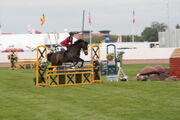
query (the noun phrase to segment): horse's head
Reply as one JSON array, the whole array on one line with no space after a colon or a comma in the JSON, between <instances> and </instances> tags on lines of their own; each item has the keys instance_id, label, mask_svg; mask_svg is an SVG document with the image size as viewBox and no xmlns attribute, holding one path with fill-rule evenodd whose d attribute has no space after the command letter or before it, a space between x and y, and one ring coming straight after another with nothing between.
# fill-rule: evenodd
<instances>
[{"instance_id":1,"label":"horse's head","mask_svg":"<svg viewBox=\"0 0 180 120\"><path fill-rule=\"evenodd\" d=\"M83 51L85 55L88 55L88 42L84 41L82 47Z\"/></svg>"},{"instance_id":2,"label":"horse's head","mask_svg":"<svg viewBox=\"0 0 180 120\"><path fill-rule=\"evenodd\" d=\"M75 44L71 46L73 47L74 46L79 46L80 48L81 49L82 49L85 55L88 55L88 42L85 41L81 39L79 39L74 43Z\"/></svg>"}]
</instances>

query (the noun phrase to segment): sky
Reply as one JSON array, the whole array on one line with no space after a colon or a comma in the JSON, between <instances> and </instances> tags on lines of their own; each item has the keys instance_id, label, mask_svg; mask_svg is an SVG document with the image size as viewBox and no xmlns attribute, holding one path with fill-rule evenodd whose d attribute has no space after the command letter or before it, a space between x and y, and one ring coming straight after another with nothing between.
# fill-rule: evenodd
<instances>
[{"instance_id":1,"label":"sky","mask_svg":"<svg viewBox=\"0 0 180 120\"><path fill-rule=\"evenodd\" d=\"M132 30L134 29L134 34L140 35L145 28L150 26L153 21L157 21L161 23L163 22L167 24L174 29L176 24L180 24L180 13L177 12L180 11L180 0L0 0L0 21L2 32L7 33L15 33L22 34L27 33L28 26L43 32L64 32L65 29L69 31L81 31L82 27L82 20L83 10L85 10L85 30L91 30L96 33L101 30L110 30L112 34L118 34L125 35L132 34ZM40 18L44 12L45 18L45 23L41 27ZM88 23L88 14L90 11L92 22L91 27ZM133 14L133 9L135 12L135 21L136 21L134 25L132 24ZM169 7L167 7L167 3L169 3Z\"/></svg>"}]
</instances>

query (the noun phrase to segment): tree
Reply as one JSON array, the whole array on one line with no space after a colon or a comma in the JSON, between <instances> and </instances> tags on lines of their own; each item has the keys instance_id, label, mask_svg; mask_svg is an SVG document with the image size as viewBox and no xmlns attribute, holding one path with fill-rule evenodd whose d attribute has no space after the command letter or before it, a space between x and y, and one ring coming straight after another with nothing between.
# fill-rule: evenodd
<instances>
[{"instance_id":1,"label":"tree","mask_svg":"<svg viewBox=\"0 0 180 120\"><path fill-rule=\"evenodd\" d=\"M132 37L129 35L123 35L122 37L122 41L125 42L131 42L132 41Z\"/></svg>"},{"instance_id":2,"label":"tree","mask_svg":"<svg viewBox=\"0 0 180 120\"><path fill-rule=\"evenodd\" d=\"M105 40L105 37L103 36L92 36L92 43L100 43ZM110 42L117 42L117 40L118 36L116 35L110 35ZM84 40L88 42L89 42L89 38L87 39Z\"/></svg>"},{"instance_id":3,"label":"tree","mask_svg":"<svg viewBox=\"0 0 180 120\"><path fill-rule=\"evenodd\" d=\"M92 36L92 43L101 43L102 40L104 40L104 36ZM85 41L89 42L90 41L89 37L88 39L85 39Z\"/></svg>"},{"instance_id":4,"label":"tree","mask_svg":"<svg viewBox=\"0 0 180 120\"><path fill-rule=\"evenodd\" d=\"M161 32L165 31L168 27L165 23L160 23L155 21L154 23L153 21L151 27L156 29L158 31L156 32Z\"/></svg>"},{"instance_id":5,"label":"tree","mask_svg":"<svg viewBox=\"0 0 180 120\"><path fill-rule=\"evenodd\" d=\"M150 27L146 27L142 33L141 33L143 41L153 42L157 42L158 40L158 32L162 32L166 30L168 28L166 24L157 22L152 22L152 25Z\"/></svg>"},{"instance_id":6,"label":"tree","mask_svg":"<svg viewBox=\"0 0 180 120\"><path fill-rule=\"evenodd\" d=\"M123 42L132 42L132 36L130 35L123 35L122 38ZM134 37L134 41L137 42L143 42L143 40L141 36L135 35Z\"/></svg>"},{"instance_id":7,"label":"tree","mask_svg":"<svg viewBox=\"0 0 180 120\"><path fill-rule=\"evenodd\" d=\"M176 29L180 29L180 25L178 23L176 26Z\"/></svg>"},{"instance_id":8,"label":"tree","mask_svg":"<svg viewBox=\"0 0 180 120\"><path fill-rule=\"evenodd\" d=\"M157 42L158 40L158 34L157 29L150 27L146 27L144 31L143 31L141 35L142 35L142 39L145 41L152 42Z\"/></svg>"},{"instance_id":9,"label":"tree","mask_svg":"<svg viewBox=\"0 0 180 120\"><path fill-rule=\"evenodd\" d=\"M110 35L110 42L117 42L118 36L116 35Z\"/></svg>"}]
</instances>

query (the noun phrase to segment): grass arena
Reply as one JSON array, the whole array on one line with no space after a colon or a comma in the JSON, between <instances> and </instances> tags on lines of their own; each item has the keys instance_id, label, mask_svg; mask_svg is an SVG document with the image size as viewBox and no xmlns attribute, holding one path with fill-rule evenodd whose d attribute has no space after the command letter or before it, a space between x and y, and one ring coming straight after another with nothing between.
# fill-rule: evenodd
<instances>
[{"instance_id":1,"label":"grass arena","mask_svg":"<svg viewBox=\"0 0 180 120\"><path fill-rule=\"evenodd\" d=\"M129 77L130 81L126 82L107 82L105 76L101 76L98 83L95 83L92 64L86 65L82 69L78 68L69 69L67 65L62 67L66 69L55 69L44 71L46 74L42 74L43 71L39 70L39 64L40 56L46 56L46 52L42 52L37 54L36 63L36 69L14 69L14 70L4 67L0 67L0 88L1 99L0 106L0 116L1 120L85 120L133 120L157 120L161 119L166 120L176 120L180 119L179 113L180 101L180 82L150 81L152 82L140 82L131 80L140 70L146 66L152 66L157 64L125 64L122 66L124 71ZM44 82L39 82L39 74L41 74L47 78ZM159 64L165 67L169 67L169 64ZM58 66L48 66L48 68L53 68ZM36 86L34 86L33 78L36 82ZM62 87L52 87L54 86L64 86ZM62 80L60 81L59 77L64 79Z\"/></svg>"},{"instance_id":2,"label":"grass arena","mask_svg":"<svg viewBox=\"0 0 180 120\"><path fill-rule=\"evenodd\" d=\"M180 82L171 82L171 83L162 81L146 82L138 82L134 81L122 82L107 82L103 76L102 78L105 82L99 84L81 85L75 86L53 87L33 87L33 81L32 81L35 76L35 70L10 70L7 68L0 68L1 79L0 86L1 101L0 106L0 116L1 120L48 120L52 119L57 120L78 120L85 120L83 119L92 120L101 120L99 119L108 120L119 120L121 119L126 120L130 120L134 119L137 120L141 119L146 120L157 120L161 119L165 120L174 119L180 119L179 113L180 101L180 97L179 93L180 89ZM142 68L148 64L134 64L132 65L123 65L124 70L131 79L141 68ZM163 64L163 66L168 66L168 64Z\"/></svg>"}]
</instances>

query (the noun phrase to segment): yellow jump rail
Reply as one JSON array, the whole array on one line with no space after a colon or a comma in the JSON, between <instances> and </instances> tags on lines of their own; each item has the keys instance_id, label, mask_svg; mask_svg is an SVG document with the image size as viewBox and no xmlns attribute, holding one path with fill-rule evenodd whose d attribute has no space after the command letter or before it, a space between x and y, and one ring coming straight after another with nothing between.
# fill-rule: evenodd
<instances>
[{"instance_id":1,"label":"yellow jump rail","mask_svg":"<svg viewBox=\"0 0 180 120\"><path fill-rule=\"evenodd\" d=\"M18 59L17 64L16 62L17 66L16 64L18 70L19 69L29 69L30 67L31 71L34 67L35 69L36 59Z\"/></svg>"},{"instance_id":2,"label":"yellow jump rail","mask_svg":"<svg viewBox=\"0 0 180 120\"><path fill-rule=\"evenodd\" d=\"M87 70L83 71L85 70L81 70L81 72L75 71L71 71L65 70L67 71L61 71L61 73L60 71L56 72L58 71L51 72L53 71L47 71L47 77L48 83L47 81L48 85L46 86L62 86L75 85L79 85L90 84L94 83L92 77L93 79L93 74L92 69L90 70L89 68L87 72ZM57 73L59 72L60 72L60 73Z\"/></svg>"},{"instance_id":3,"label":"yellow jump rail","mask_svg":"<svg viewBox=\"0 0 180 120\"><path fill-rule=\"evenodd\" d=\"M59 86L76 85L91 84L95 82L102 82L100 78L101 78L100 75L98 79L95 79L95 75L94 70L95 65L93 64L86 64L81 68L76 68L78 67L72 68L69 67L71 66L48 66L46 70L41 70L40 66L42 59L47 59L47 47L42 45L40 46L38 46L36 50L37 50L36 61L36 85L47 86ZM94 53L93 55L95 54L95 58L93 58L93 62L94 61L100 60L99 59L98 55L100 54L99 49L99 47L97 51L97 49L92 50L98 52L98 53ZM93 46L96 47L98 46Z\"/></svg>"}]
</instances>

